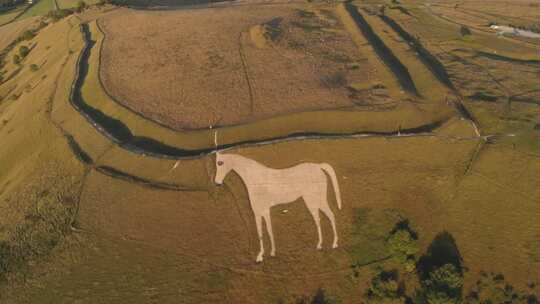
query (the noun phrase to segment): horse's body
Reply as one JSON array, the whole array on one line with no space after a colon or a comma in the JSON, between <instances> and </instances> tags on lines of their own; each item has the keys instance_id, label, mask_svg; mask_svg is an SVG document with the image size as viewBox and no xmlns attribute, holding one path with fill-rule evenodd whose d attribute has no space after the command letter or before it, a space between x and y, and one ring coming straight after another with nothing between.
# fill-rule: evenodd
<instances>
[{"instance_id":1,"label":"horse's body","mask_svg":"<svg viewBox=\"0 0 540 304\"><path fill-rule=\"evenodd\" d=\"M239 155L217 153L216 158L216 170L215 184L222 184L225 177L231 170L236 172L241 178L247 189L252 209L254 213L260 244L260 251L255 261L259 262L263 261L264 250L262 232L262 219L264 218L271 243L271 256L275 256L275 246L270 215L270 208L276 205L293 202L298 199L302 198L315 221L319 240L316 248L321 250L322 238L319 210L323 212L330 220L334 234L333 249L338 246L338 237L335 222L335 217L329 206L327 198L327 179L325 172L331 179L339 209L341 209L340 191L335 173L332 167L327 164L305 163L284 169L275 169L269 168L255 161Z\"/></svg>"}]
</instances>

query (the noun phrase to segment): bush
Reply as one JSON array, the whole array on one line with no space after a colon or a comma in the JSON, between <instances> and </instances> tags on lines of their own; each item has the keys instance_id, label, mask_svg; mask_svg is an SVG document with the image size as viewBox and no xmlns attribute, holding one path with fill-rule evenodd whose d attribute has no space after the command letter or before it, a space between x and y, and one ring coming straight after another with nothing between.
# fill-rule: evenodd
<instances>
[{"instance_id":1,"label":"bush","mask_svg":"<svg viewBox=\"0 0 540 304\"><path fill-rule=\"evenodd\" d=\"M19 65L21 63L21 59L19 55L17 54L16 53L13 57L13 63L17 65Z\"/></svg>"},{"instance_id":2,"label":"bush","mask_svg":"<svg viewBox=\"0 0 540 304\"><path fill-rule=\"evenodd\" d=\"M53 22L55 22L60 20L72 14L73 14L73 10L69 9L59 9L61 10L56 10L50 11L47 15L47 17L51 18Z\"/></svg>"},{"instance_id":3,"label":"bush","mask_svg":"<svg viewBox=\"0 0 540 304\"><path fill-rule=\"evenodd\" d=\"M429 275L429 279L423 282L425 299L426 303L431 304L447 304L460 303L463 284L463 276L455 266L451 264L446 264L430 273Z\"/></svg>"},{"instance_id":4,"label":"bush","mask_svg":"<svg viewBox=\"0 0 540 304\"><path fill-rule=\"evenodd\" d=\"M79 14L81 12L89 6L82 0L81 0L77 3L76 10Z\"/></svg>"},{"instance_id":5,"label":"bush","mask_svg":"<svg viewBox=\"0 0 540 304\"><path fill-rule=\"evenodd\" d=\"M397 226L390 235L387 240L386 244L389 255L396 261L404 266L406 272L413 272L416 268L416 263L417 259L416 255L419 251L419 247L417 243L417 239L416 235L409 226L408 221L404 221L397 224Z\"/></svg>"},{"instance_id":6,"label":"bush","mask_svg":"<svg viewBox=\"0 0 540 304\"><path fill-rule=\"evenodd\" d=\"M462 25L460 29L460 32L463 37L465 36L469 36L473 34L472 33L468 27L464 25Z\"/></svg>"},{"instance_id":7,"label":"bush","mask_svg":"<svg viewBox=\"0 0 540 304\"><path fill-rule=\"evenodd\" d=\"M31 64L30 66L30 70L34 72L38 71L39 70L39 66L35 64Z\"/></svg>"},{"instance_id":8,"label":"bush","mask_svg":"<svg viewBox=\"0 0 540 304\"><path fill-rule=\"evenodd\" d=\"M29 54L30 50L28 47L24 46L20 46L19 50L19 54L22 60L24 58Z\"/></svg>"},{"instance_id":9,"label":"bush","mask_svg":"<svg viewBox=\"0 0 540 304\"><path fill-rule=\"evenodd\" d=\"M403 292L397 279L397 271L381 271L371 280L371 284L365 295L366 304L374 303L385 303L400 304L406 302L406 298L404 297Z\"/></svg>"},{"instance_id":10,"label":"bush","mask_svg":"<svg viewBox=\"0 0 540 304\"><path fill-rule=\"evenodd\" d=\"M323 77L322 81L323 81L324 84L330 88L338 88L343 86L347 84L347 81L345 73L341 71L337 72L332 75Z\"/></svg>"},{"instance_id":11,"label":"bush","mask_svg":"<svg viewBox=\"0 0 540 304\"><path fill-rule=\"evenodd\" d=\"M21 34L17 39L17 42L23 41L30 40L36 35L34 31L32 30L27 30Z\"/></svg>"}]
</instances>

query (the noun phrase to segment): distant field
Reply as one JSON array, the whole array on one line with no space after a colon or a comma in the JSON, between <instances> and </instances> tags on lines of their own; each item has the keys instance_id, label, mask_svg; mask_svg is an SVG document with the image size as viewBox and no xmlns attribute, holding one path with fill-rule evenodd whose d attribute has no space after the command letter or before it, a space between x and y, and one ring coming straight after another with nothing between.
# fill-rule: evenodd
<instances>
[{"instance_id":1,"label":"distant field","mask_svg":"<svg viewBox=\"0 0 540 304\"><path fill-rule=\"evenodd\" d=\"M56 0L60 9L65 9L77 7L78 4L80 0ZM84 1L87 5L91 5L95 4L100 0L84 0Z\"/></svg>"},{"instance_id":2,"label":"distant field","mask_svg":"<svg viewBox=\"0 0 540 304\"><path fill-rule=\"evenodd\" d=\"M0 303L184 303L188 304L399 303L488 303L537 304L540 287L540 47L531 41L498 36L461 6L483 4L474 0L428 8L426 2L405 0L381 14L383 0L364 0L337 4L289 3L181 10L154 11L97 7L42 27L33 39L21 42L7 54L6 81L0 83ZM316 250L317 230L312 217L301 200L273 207L270 211L277 249L275 257L267 253L263 263L254 263L260 243L246 186L234 169L219 187L213 181L219 164L214 153L213 135L230 148L219 152L239 154L277 170L303 163L326 163L334 167L344 208L337 209L334 186L328 188L329 205L336 215L340 246L332 250L330 221L322 216L322 250ZM391 235L405 225L416 250L406 253L407 265L390 247ZM39 19L35 16L0 27L0 49ZM432 286L441 279L426 270L429 259L434 267L458 263L462 272L441 276L452 286ZM146 119L159 119L174 127L250 122L216 130L174 131ZM419 91L417 95L404 92L390 63L402 64ZM476 15L503 14L509 0L499 0ZM526 13L528 2L518 0L508 14L521 21L517 9L524 10L523 21L538 12ZM194 153L188 157L165 154L163 144ZM32 48L20 65L11 61L22 45ZM129 110L110 99L99 80L100 70L107 90L137 113ZM424 292L435 290L442 301L416 300ZM451 287L452 299L445 300L447 287ZM402 238L398 247L411 249ZM307 136L286 137L293 131ZM268 233L261 238L268 250ZM462 26L467 26L471 33L463 35ZM292 113L317 108L321 110Z\"/></svg>"},{"instance_id":3,"label":"distant field","mask_svg":"<svg viewBox=\"0 0 540 304\"><path fill-rule=\"evenodd\" d=\"M20 20L30 17L39 16L41 16L46 14L50 11L55 9L55 0L37 0L39 1L35 4L22 15L17 19Z\"/></svg>"},{"instance_id":4,"label":"distant field","mask_svg":"<svg viewBox=\"0 0 540 304\"><path fill-rule=\"evenodd\" d=\"M25 7L18 7L15 9L9 10L4 12L0 12L0 26L5 24L13 20L24 8Z\"/></svg>"}]
</instances>

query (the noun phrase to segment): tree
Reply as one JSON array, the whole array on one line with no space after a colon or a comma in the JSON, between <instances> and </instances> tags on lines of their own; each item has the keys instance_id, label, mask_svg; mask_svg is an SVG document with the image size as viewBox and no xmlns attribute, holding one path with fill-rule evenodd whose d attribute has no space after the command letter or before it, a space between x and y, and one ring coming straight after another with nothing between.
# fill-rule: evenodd
<instances>
[{"instance_id":1,"label":"tree","mask_svg":"<svg viewBox=\"0 0 540 304\"><path fill-rule=\"evenodd\" d=\"M365 294L366 304L402 304L406 302L406 299L401 288L399 283L397 279L397 271L380 271L372 280L369 288Z\"/></svg>"},{"instance_id":2,"label":"tree","mask_svg":"<svg viewBox=\"0 0 540 304\"><path fill-rule=\"evenodd\" d=\"M400 263L404 265L406 271L411 272L415 270L416 266L416 254L418 253L419 249L417 241L409 230L404 228L402 228L395 231L391 234L387 240L387 246L389 253L393 259Z\"/></svg>"},{"instance_id":3,"label":"tree","mask_svg":"<svg viewBox=\"0 0 540 304\"><path fill-rule=\"evenodd\" d=\"M423 282L425 299L427 304L449 304L460 303L463 284L463 276L455 266L451 264L445 264L429 274L429 278Z\"/></svg>"}]
</instances>

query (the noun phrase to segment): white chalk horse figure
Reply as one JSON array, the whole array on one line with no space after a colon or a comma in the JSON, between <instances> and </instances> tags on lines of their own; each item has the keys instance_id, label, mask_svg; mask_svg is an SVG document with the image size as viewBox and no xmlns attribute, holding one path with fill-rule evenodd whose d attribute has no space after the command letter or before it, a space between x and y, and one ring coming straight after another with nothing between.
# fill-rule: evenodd
<instances>
[{"instance_id":1,"label":"white chalk horse figure","mask_svg":"<svg viewBox=\"0 0 540 304\"><path fill-rule=\"evenodd\" d=\"M322 249L322 237L319 211L325 214L330 220L334 235L333 248L338 248L338 237L334 214L329 206L327 198L327 179L325 172L330 177L336 196L337 205L341 210L341 201L339 187L334 169L328 164L304 163L285 169L275 169L269 168L251 159L235 154L225 154L217 152L216 157L216 170L215 183L221 185L229 172L234 171L240 176L247 189L251 206L254 214L260 245L260 251L256 259L257 262L262 262L264 253L262 223L263 217L265 222L271 245L270 255L275 257L275 246L270 214L270 208L275 205L290 203L302 197L317 226L318 238L317 250Z\"/></svg>"}]
</instances>

